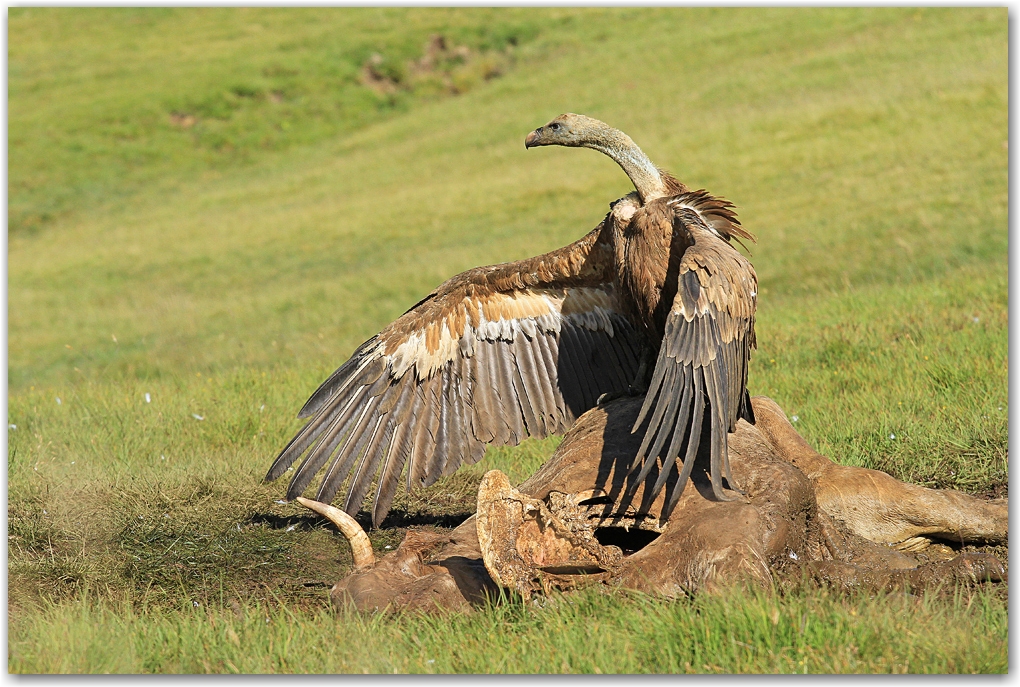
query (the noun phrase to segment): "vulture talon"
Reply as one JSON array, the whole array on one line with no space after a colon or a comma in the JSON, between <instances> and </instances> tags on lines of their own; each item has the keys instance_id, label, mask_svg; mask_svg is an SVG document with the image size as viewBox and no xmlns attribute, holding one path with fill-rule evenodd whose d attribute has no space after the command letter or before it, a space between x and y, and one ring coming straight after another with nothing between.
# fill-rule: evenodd
<instances>
[{"instance_id":1,"label":"vulture talon","mask_svg":"<svg viewBox=\"0 0 1020 687\"><path fill-rule=\"evenodd\" d=\"M733 500L722 492L723 479L731 486L726 439L739 419L755 422L746 389L749 355L755 346L756 275L750 263L730 242L755 238L741 227L731 203L704 190L694 191L652 163L628 135L598 120L565 113L527 135L526 148L554 145L595 149L613 159L630 178L636 190L615 201L597 228L569 246L533 258L469 270L448 280L363 345L314 392L298 414L309 421L275 459L265 479L276 479L302 456L287 493L293 497L303 493L320 470L326 469L317 497L328 502L343 490L345 511L357 511L375 482L372 521L377 528L385 518L403 474L408 486L427 486L466 463L478 461L488 445L515 445L524 439L562 432L586 411L622 396L642 394L645 399L632 432L645 425L643 441L633 460L634 474L647 477L658 464L662 472L642 500L652 502L676 467L681 479L666 498L666 511L676 505L693 465L703 428L711 426L710 458L712 490L719 500Z\"/></svg>"}]
</instances>

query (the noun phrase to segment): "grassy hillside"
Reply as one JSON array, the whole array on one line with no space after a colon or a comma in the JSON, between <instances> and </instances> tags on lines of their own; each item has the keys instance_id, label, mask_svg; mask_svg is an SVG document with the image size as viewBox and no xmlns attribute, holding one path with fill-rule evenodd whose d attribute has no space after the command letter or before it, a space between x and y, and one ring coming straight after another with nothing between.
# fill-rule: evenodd
<instances>
[{"instance_id":1,"label":"grassy hillside","mask_svg":"<svg viewBox=\"0 0 1020 687\"><path fill-rule=\"evenodd\" d=\"M774 397L818 449L842 462L872 466L927 485L1005 494L1007 475L1007 136L1007 12L1003 9L231 9L16 8L9 12L8 416L10 670L231 670L226 662L181 662L189 642L231 643L230 634L169 639L163 624L190 628L199 604L235 635L266 608L312 641L340 621L320 615L327 583L339 578L335 540L279 500L285 485L259 482L272 457L300 424L293 416L310 391L358 345L443 280L468 267L520 258L563 245L592 228L629 183L614 163L591 151L523 148L525 133L565 110L590 114L627 131L653 159L689 184L730 198L759 242L751 248L760 283L758 351L751 363L750 391ZM1005 599L980 591L976 602L901 610L923 627L911 670L1005 670ZM405 512L468 512L480 471L498 465L523 480L551 453L553 439L490 452L483 463L397 505ZM232 663L239 670L587 670L562 656L517 664L380 664L332 654L312 662ZM116 664L82 633L97 626L137 643L135 659ZM928 639L945 623L988 639L980 659ZM732 656L690 663L693 670L816 669L814 665L741 662ZM899 670L874 641L870 650L831 670ZM885 613L883 602L862 599L847 606L807 596L796 603L836 604L832 613ZM534 626L495 613L484 619L538 641ZM410 622L372 625L382 638L418 631ZM379 548L400 541L399 527L372 534ZM820 653L839 633L804 639ZM725 627L724 616L707 614L698 628ZM435 33L445 36L445 50L427 46ZM601 671L635 669L624 660Z\"/></svg>"}]
</instances>

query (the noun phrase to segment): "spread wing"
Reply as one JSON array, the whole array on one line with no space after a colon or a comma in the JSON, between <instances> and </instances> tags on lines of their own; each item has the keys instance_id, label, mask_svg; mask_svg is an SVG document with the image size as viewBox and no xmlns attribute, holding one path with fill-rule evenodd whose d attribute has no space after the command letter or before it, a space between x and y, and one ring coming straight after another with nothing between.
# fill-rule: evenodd
<instances>
[{"instance_id":1,"label":"spread wing","mask_svg":"<svg viewBox=\"0 0 1020 687\"><path fill-rule=\"evenodd\" d=\"M634 465L642 465L634 484L639 486L656 466L660 468L654 487L644 495L649 502L660 492L688 437L678 482L666 499L665 518L681 496L698 452L704 422L710 426L710 477L715 497L727 501L721 490L721 476L734 488L729 466L727 433L733 431L739 417L754 422L746 386L750 350L755 347L754 321L757 287L756 275L749 261L727 242L694 209L671 201L674 207L673 230L687 232L691 243L680 260L677 291L665 324L664 335L647 393L633 431L650 418Z\"/></svg>"},{"instance_id":2,"label":"spread wing","mask_svg":"<svg viewBox=\"0 0 1020 687\"><path fill-rule=\"evenodd\" d=\"M305 455L286 492L289 500L302 494L320 468L328 465L315 499L328 504L347 481L343 510L355 514L375 481L373 522L377 527L390 508L403 471L408 488L427 485L482 456L487 444L515 445L528 436L540 437L564 431L605 392L626 390L636 374L644 338L623 313L612 283L612 244L604 222L583 239L560 250L528 260L471 270L452 278L362 346L310 398L298 416L311 418L279 455L266 476L268 481L279 477L300 456Z\"/></svg>"}]
</instances>

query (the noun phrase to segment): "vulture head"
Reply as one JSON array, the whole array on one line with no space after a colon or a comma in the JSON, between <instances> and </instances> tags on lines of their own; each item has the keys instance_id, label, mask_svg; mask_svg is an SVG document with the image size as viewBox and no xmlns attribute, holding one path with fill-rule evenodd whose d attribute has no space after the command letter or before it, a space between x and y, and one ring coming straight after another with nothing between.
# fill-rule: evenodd
<instances>
[{"instance_id":1,"label":"vulture head","mask_svg":"<svg viewBox=\"0 0 1020 687\"><path fill-rule=\"evenodd\" d=\"M526 148L551 145L557 145L571 147L591 147L595 143L604 138L607 131L617 131L603 122L586 116L570 113L566 113L555 118L545 125L528 134L525 141Z\"/></svg>"},{"instance_id":2,"label":"vulture head","mask_svg":"<svg viewBox=\"0 0 1020 687\"><path fill-rule=\"evenodd\" d=\"M643 204L655 198L667 196L686 189L670 175L658 169L628 135L599 120L583 115L566 112L528 134L525 141L526 148L554 145L569 147L582 147L594 149L610 157L627 173L639 194Z\"/></svg>"}]
</instances>

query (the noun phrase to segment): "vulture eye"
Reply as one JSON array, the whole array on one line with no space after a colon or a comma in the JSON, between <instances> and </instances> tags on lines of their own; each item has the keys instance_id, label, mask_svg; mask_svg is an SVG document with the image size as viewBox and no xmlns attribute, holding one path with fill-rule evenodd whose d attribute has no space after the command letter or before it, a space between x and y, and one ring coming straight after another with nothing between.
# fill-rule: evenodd
<instances>
[{"instance_id":1,"label":"vulture eye","mask_svg":"<svg viewBox=\"0 0 1020 687\"><path fill-rule=\"evenodd\" d=\"M559 123L553 123L549 125L549 128L555 131L557 131L561 128Z\"/></svg>"}]
</instances>

